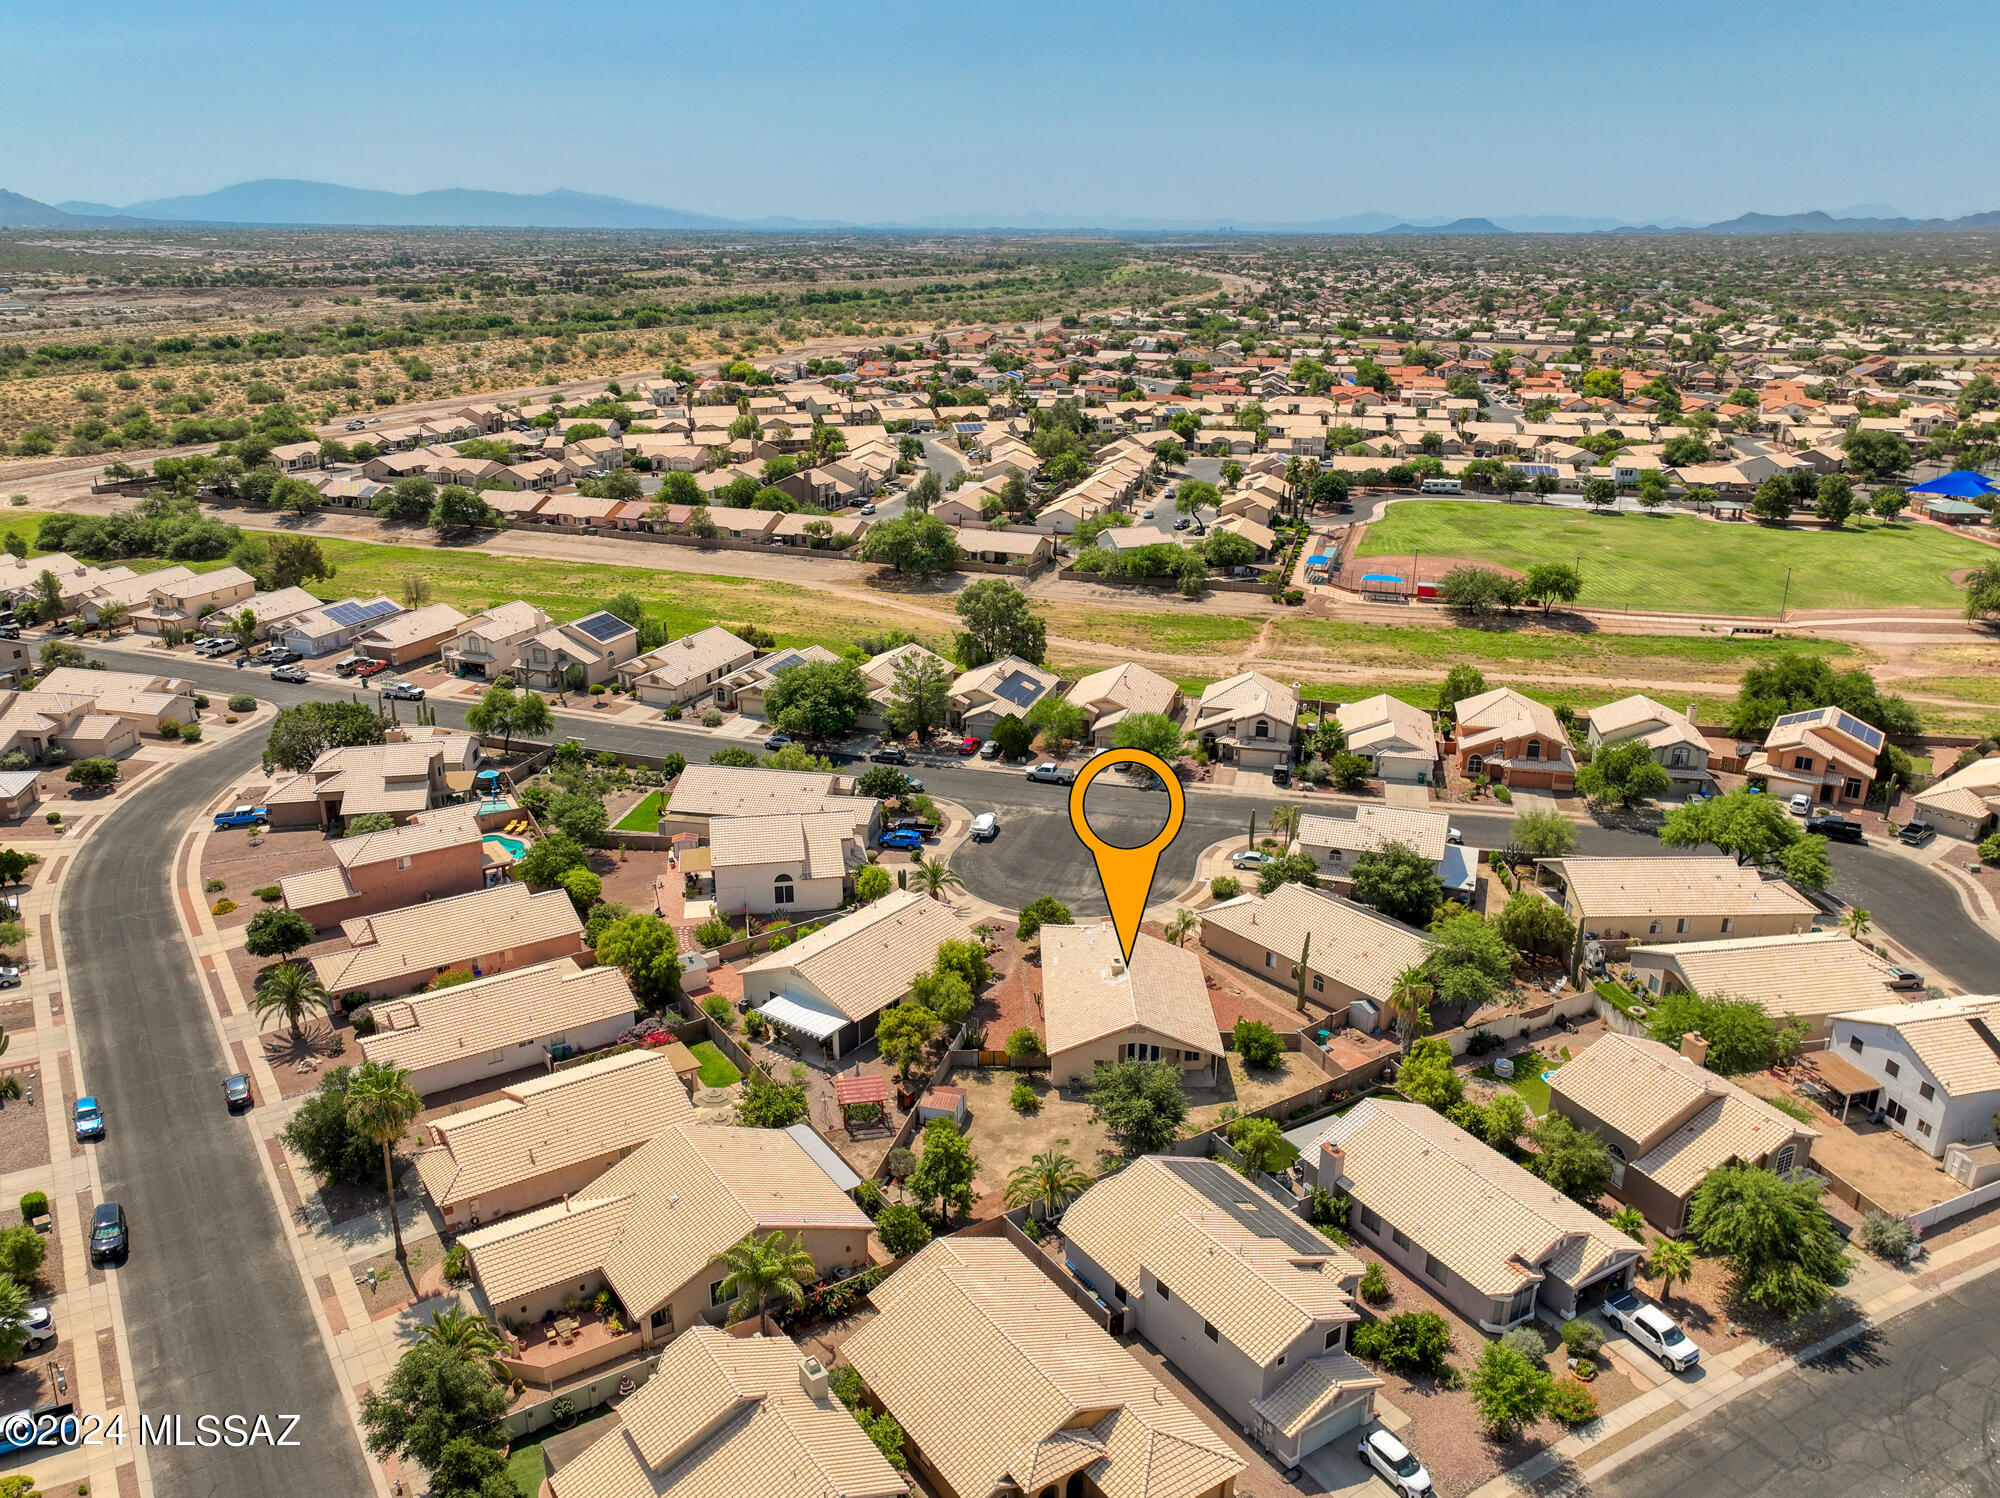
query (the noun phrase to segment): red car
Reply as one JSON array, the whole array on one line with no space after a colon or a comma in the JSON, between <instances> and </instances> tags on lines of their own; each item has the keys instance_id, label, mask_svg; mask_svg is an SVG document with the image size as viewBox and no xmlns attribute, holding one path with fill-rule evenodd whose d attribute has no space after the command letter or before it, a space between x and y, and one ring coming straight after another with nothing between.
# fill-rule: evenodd
<instances>
[{"instance_id":1,"label":"red car","mask_svg":"<svg viewBox=\"0 0 2000 1498\"><path fill-rule=\"evenodd\" d=\"M357 677L366 678L382 673L388 669L388 663L380 660L368 660L356 666L353 674Z\"/></svg>"},{"instance_id":2,"label":"red car","mask_svg":"<svg viewBox=\"0 0 2000 1498\"><path fill-rule=\"evenodd\" d=\"M982 741L976 736L964 736L958 748L958 752L963 756L973 756L977 754Z\"/></svg>"}]
</instances>

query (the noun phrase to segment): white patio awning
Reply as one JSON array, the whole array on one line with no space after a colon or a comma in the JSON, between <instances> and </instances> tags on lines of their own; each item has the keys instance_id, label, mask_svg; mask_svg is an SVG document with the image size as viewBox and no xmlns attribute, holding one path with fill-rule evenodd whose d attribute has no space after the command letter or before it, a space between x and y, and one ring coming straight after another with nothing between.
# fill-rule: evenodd
<instances>
[{"instance_id":1,"label":"white patio awning","mask_svg":"<svg viewBox=\"0 0 2000 1498\"><path fill-rule=\"evenodd\" d=\"M757 1008L757 1012L773 1025L823 1041L831 1039L852 1022L844 1015L813 1002L778 995Z\"/></svg>"}]
</instances>

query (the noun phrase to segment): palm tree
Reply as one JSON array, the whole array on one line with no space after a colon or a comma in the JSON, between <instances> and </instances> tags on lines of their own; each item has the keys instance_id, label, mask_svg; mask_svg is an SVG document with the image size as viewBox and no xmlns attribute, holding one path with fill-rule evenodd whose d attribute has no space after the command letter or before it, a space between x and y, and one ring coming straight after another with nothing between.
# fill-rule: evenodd
<instances>
[{"instance_id":1,"label":"palm tree","mask_svg":"<svg viewBox=\"0 0 2000 1498\"><path fill-rule=\"evenodd\" d=\"M1660 1280L1662 1300L1670 1299L1673 1285L1691 1280L1693 1270L1693 1246L1687 1239L1662 1239L1652 1247L1648 1262L1648 1272Z\"/></svg>"},{"instance_id":2,"label":"palm tree","mask_svg":"<svg viewBox=\"0 0 2000 1498\"><path fill-rule=\"evenodd\" d=\"M473 1363L483 1362L498 1380L507 1376L497 1360L508 1346L484 1315L468 1313L455 1306L434 1312L429 1323L420 1328L420 1337L455 1352L462 1361Z\"/></svg>"},{"instance_id":3,"label":"palm tree","mask_svg":"<svg viewBox=\"0 0 2000 1498\"><path fill-rule=\"evenodd\" d=\"M1287 846L1296 833L1302 810L1296 805L1282 804L1273 807L1270 816L1271 834Z\"/></svg>"},{"instance_id":4,"label":"palm tree","mask_svg":"<svg viewBox=\"0 0 2000 1498\"><path fill-rule=\"evenodd\" d=\"M1627 1205L1612 1214L1609 1220L1611 1226L1636 1241L1643 1242L1644 1217L1635 1207Z\"/></svg>"},{"instance_id":5,"label":"palm tree","mask_svg":"<svg viewBox=\"0 0 2000 1498\"><path fill-rule=\"evenodd\" d=\"M114 634L127 622L130 614L130 608L122 602L112 601L99 607L97 621L105 630L107 635Z\"/></svg>"},{"instance_id":6,"label":"palm tree","mask_svg":"<svg viewBox=\"0 0 2000 1498\"><path fill-rule=\"evenodd\" d=\"M1091 1185L1093 1178L1080 1170L1078 1161L1061 1150L1071 1141L1064 1136L1011 1172L1004 1198L1010 1206L1036 1208L1044 1221L1059 1212Z\"/></svg>"},{"instance_id":7,"label":"palm tree","mask_svg":"<svg viewBox=\"0 0 2000 1498\"><path fill-rule=\"evenodd\" d=\"M1200 931L1202 919L1196 912L1182 907L1164 927L1164 935L1175 947L1184 947L1189 939Z\"/></svg>"},{"instance_id":8,"label":"palm tree","mask_svg":"<svg viewBox=\"0 0 2000 1498\"><path fill-rule=\"evenodd\" d=\"M1407 1056L1421 1030L1428 1027L1428 1005L1435 992L1422 966L1409 966L1401 970L1393 981L1385 1005L1397 1021L1402 1033L1401 1053Z\"/></svg>"},{"instance_id":9,"label":"palm tree","mask_svg":"<svg viewBox=\"0 0 2000 1498\"><path fill-rule=\"evenodd\" d=\"M791 1307L803 1303L805 1286L819 1277L811 1255L803 1245L803 1233L788 1241L783 1231L774 1231L761 1240L752 1233L724 1252L722 1260L730 1272L719 1285L720 1294L735 1297L725 1324L732 1327L755 1313L761 1329L769 1331L766 1304L774 1298Z\"/></svg>"},{"instance_id":10,"label":"palm tree","mask_svg":"<svg viewBox=\"0 0 2000 1498\"><path fill-rule=\"evenodd\" d=\"M261 1021L275 1014L288 1024L294 1042L303 1040L302 1021L310 1012L325 1014L330 1011L331 997L312 969L302 963L286 962L274 967L265 975L251 997L251 1006Z\"/></svg>"},{"instance_id":11,"label":"palm tree","mask_svg":"<svg viewBox=\"0 0 2000 1498\"><path fill-rule=\"evenodd\" d=\"M396 1211L392 1151L422 1110L422 1099L410 1084L410 1071L382 1062L366 1062L351 1075L347 1090L347 1116L350 1127L367 1136L382 1149L396 1257L400 1262L407 1258Z\"/></svg>"},{"instance_id":12,"label":"palm tree","mask_svg":"<svg viewBox=\"0 0 2000 1498\"><path fill-rule=\"evenodd\" d=\"M915 881L920 884L927 895L942 900L949 889L963 887L963 880L939 858L926 859L920 849L912 866Z\"/></svg>"},{"instance_id":13,"label":"palm tree","mask_svg":"<svg viewBox=\"0 0 2000 1498\"><path fill-rule=\"evenodd\" d=\"M1867 908L1855 907L1850 909L1842 919L1842 923L1850 936L1858 941L1866 937L1871 929L1871 913Z\"/></svg>"}]
</instances>

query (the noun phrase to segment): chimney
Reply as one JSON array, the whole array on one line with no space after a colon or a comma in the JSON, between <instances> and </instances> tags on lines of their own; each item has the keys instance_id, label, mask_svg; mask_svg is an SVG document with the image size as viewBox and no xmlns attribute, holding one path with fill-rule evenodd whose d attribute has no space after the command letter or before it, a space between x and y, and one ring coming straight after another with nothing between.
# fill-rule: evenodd
<instances>
[{"instance_id":1,"label":"chimney","mask_svg":"<svg viewBox=\"0 0 2000 1498\"><path fill-rule=\"evenodd\" d=\"M1328 1190L1336 1189L1344 1179L1344 1148L1330 1139L1322 1142L1321 1151L1320 1184Z\"/></svg>"},{"instance_id":2,"label":"chimney","mask_svg":"<svg viewBox=\"0 0 2000 1498\"><path fill-rule=\"evenodd\" d=\"M1697 1031L1688 1031L1682 1036L1679 1048L1680 1054L1698 1066L1705 1066L1710 1043Z\"/></svg>"},{"instance_id":3,"label":"chimney","mask_svg":"<svg viewBox=\"0 0 2000 1498\"><path fill-rule=\"evenodd\" d=\"M807 1355L799 1363L799 1376L801 1388L808 1398L816 1400L823 1399L829 1396L830 1383L828 1371L816 1356Z\"/></svg>"}]
</instances>

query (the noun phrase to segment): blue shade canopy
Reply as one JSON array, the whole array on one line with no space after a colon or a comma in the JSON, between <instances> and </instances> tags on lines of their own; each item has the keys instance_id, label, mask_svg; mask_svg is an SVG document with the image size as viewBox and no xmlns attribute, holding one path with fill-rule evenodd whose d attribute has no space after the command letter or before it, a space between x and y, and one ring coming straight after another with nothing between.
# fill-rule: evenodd
<instances>
[{"instance_id":1,"label":"blue shade canopy","mask_svg":"<svg viewBox=\"0 0 2000 1498\"><path fill-rule=\"evenodd\" d=\"M1907 492L1913 495L1933 496L1966 499L2000 492L2000 488L1980 474L1965 470L1954 470L1919 485L1911 486Z\"/></svg>"}]
</instances>

